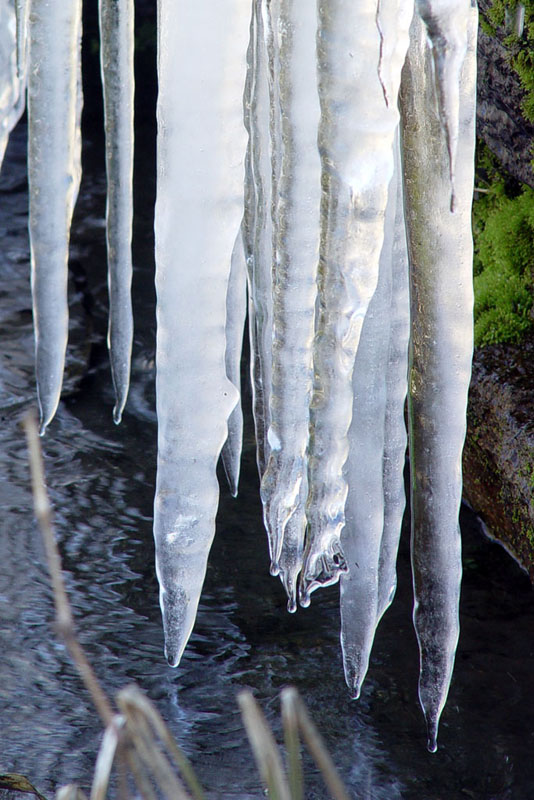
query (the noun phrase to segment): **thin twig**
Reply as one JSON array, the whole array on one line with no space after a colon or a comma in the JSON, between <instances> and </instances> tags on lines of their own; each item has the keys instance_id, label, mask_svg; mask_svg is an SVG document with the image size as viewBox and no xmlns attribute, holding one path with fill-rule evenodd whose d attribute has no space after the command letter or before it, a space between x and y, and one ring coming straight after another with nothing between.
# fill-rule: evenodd
<instances>
[{"instance_id":1,"label":"thin twig","mask_svg":"<svg viewBox=\"0 0 534 800\"><path fill-rule=\"evenodd\" d=\"M193 796L194 800L204 800L204 793L194 773L192 765L175 740L157 709L144 693L133 683L121 690L117 696L119 707L124 704L135 709L149 721L156 733L160 738L176 764L184 780Z\"/></svg>"},{"instance_id":2,"label":"thin twig","mask_svg":"<svg viewBox=\"0 0 534 800\"><path fill-rule=\"evenodd\" d=\"M286 703L289 693L297 716L302 737L321 772L326 785L334 800L350 800L332 759L320 734L312 720L300 696L295 688L285 690Z\"/></svg>"},{"instance_id":3,"label":"thin twig","mask_svg":"<svg viewBox=\"0 0 534 800\"><path fill-rule=\"evenodd\" d=\"M91 696L100 718L106 727L113 724L114 714L110 703L99 683L97 678L82 648L77 639L70 605L66 592L62 574L61 561L55 538L51 509L47 494L42 456L36 419L33 412L28 412L22 420L28 444L35 514L43 539L53 591L56 617L56 624L58 632L63 639L84 684Z\"/></svg>"},{"instance_id":4,"label":"thin twig","mask_svg":"<svg viewBox=\"0 0 534 800\"><path fill-rule=\"evenodd\" d=\"M244 690L238 694L237 698L244 724L259 772L269 793L269 797L273 800L291 800L291 796L278 747L263 713L257 702L250 691Z\"/></svg>"}]
</instances>

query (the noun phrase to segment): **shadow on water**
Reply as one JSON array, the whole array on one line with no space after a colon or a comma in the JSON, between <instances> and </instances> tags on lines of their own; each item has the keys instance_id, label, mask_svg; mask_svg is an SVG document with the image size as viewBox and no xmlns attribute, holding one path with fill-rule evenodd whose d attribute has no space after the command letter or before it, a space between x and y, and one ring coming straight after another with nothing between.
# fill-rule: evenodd
<instances>
[{"instance_id":1,"label":"shadow on water","mask_svg":"<svg viewBox=\"0 0 534 800\"><path fill-rule=\"evenodd\" d=\"M263 797L234 698L242 687L252 688L279 734L279 689L287 684L297 685L320 729L353 797L368 800L476 798L480 800L526 800L534 795L533 745L534 689L533 651L534 599L528 579L499 546L486 540L469 509L462 512L465 575L461 607L462 631L453 683L442 721L438 754L428 755L416 692L418 657L411 622L411 593L406 531L400 553L398 596L379 627L367 681L359 701L350 701L344 683L340 652L338 596L336 586L314 595L311 608L288 616L281 584L268 575L267 544L262 525L250 420L247 427L240 496L233 501L222 480L218 526L195 630L180 667L172 671L164 661L151 532L156 432L153 379L154 315L150 178L143 189L148 206L139 208L135 238L135 296L136 332L131 393L122 425L117 429L111 421L112 397L105 345L107 307L104 242L104 178L100 163L92 165L90 147L72 244L71 285L71 333L64 398L43 445L63 564L81 641L110 694L134 679L151 696L193 762L210 798L259 798ZM35 403L26 208L24 123L13 134L0 182L0 266L3 278L0 293L0 500L2 511L0 523L0 701L1 735L0 771L20 771L48 795L60 784L76 780L87 788L102 732L89 700L51 626L53 611L42 549L33 518L25 446L18 424L22 411ZM327 797L319 777L310 765L306 798Z\"/></svg>"}]
</instances>

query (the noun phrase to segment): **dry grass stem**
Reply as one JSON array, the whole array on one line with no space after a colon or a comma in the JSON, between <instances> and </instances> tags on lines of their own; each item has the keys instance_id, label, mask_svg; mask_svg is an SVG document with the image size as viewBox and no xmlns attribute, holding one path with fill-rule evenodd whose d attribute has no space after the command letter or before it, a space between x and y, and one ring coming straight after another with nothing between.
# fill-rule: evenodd
<instances>
[{"instance_id":1,"label":"dry grass stem","mask_svg":"<svg viewBox=\"0 0 534 800\"><path fill-rule=\"evenodd\" d=\"M93 782L90 796L90 800L105 800L108 788L110 776L125 719L121 716L117 715L113 718L113 723L106 728L99 751L94 771Z\"/></svg>"},{"instance_id":2,"label":"dry grass stem","mask_svg":"<svg viewBox=\"0 0 534 800\"><path fill-rule=\"evenodd\" d=\"M150 723L154 731L159 737L174 761L194 800L204 800L204 793L194 773L191 763L177 744L173 736L156 708L136 685L130 685L121 690L117 696L117 703L121 709L133 708Z\"/></svg>"},{"instance_id":3,"label":"dry grass stem","mask_svg":"<svg viewBox=\"0 0 534 800\"><path fill-rule=\"evenodd\" d=\"M350 800L332 759L329 754L323 739L311 718L300 696L295 688L286 688L282 694L282 703L288 703L293 706L298 722L302 737L320 771L333 800Z\"/></svg>"},{"instance_id":4,"label":"dry grass stem","mask_svg":"<svg viewBox=\"0 0 534 800\"><path fill-rule=\"evenodd\" d=\"M290 791L284 771L281 756L275 740L261 709L250 691L244 690L237 695L238 702L247 734L259 772L272 800L292 800Z\"/></svg>"},{"instance_id":5,"label":"dry grass stem","mask_svg":"<svg viewBox=\"0 0 534 800\"><path fill-rule=\"evenodd\" d=\"M114 714L110 703L102 689L90 664L76 637L73 619L63 579L61 561L56 541L50 504L47 496L43 462L36 419L34 413L30 412L22 419L28 445L35 514L43 539L51 580L54 598L57 629L64 641L83 682L90 694L98 713L106 727L113 723Z\"/></svg>"},{"instance_id":6,"label":"dry grass stem","mask_svg":"<svg viewBox=\"0 0 534 800\"><path fill-rule=\"evenodd\" d=\"M299 732L298 725L298 717L295 706L294 699L294 690L290 689L283 689L281 695L281 711L288 768L290 789L292 800L303 800L304 794L304 783Z\"/></svg>"},{"instance_id":7,"label":"dry grass stem","mask_svg":"<svg viewBox=\"0 0 534 800\"><path fill-rule=\"evenodd\" d=\"M55 800L87 800L87 796L85 794L77 784L68 784L58 789L55 796Z\"/></svg>"}]
</instances>

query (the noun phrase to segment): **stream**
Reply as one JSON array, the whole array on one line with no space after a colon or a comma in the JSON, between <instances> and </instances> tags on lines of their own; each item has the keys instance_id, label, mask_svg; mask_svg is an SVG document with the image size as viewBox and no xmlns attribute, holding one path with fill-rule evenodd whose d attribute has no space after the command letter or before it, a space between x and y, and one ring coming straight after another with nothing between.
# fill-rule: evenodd
<instances>
[{"instance_id":1,"label":"stream","mask_svg":"<svg viewBox=\"0 0 534 800\"><path fill-rule=\"evenodd\" d=\"M428 754L423 718L417 700L418 654L411 619L411 584L406 524L399 559L399 585L396 598L380 625L360 701L350 701L344 682L339 641L338 587L314 593L311 607L289 616L281 583L270 576L255 460L248 384L244 391L247 416L239 498L232 500L221 470L221 497L217 528L196 626L180 666L173 670L165 663L152 538L152 508L155 476L156 430L153 359L155 330L152 248L153 152L140 131L136 179L136 222L134 244L134 300L136 328L131 391L121 426L112 423L113 396L106 348L107 302L104 213L105 181L100 144L84 143L84 176L73 229L70 272L70 338L64 391L58 414L42 442L48 483L65 577L80 640L104 687L110 695L134 680L152 699L192 761L209 798L260 798L264 796L237 708L236 695L241 688L252 688L280 740L279 695L282 686L296 685L324 738L351 796L363 800L453 800L525 800L534 796L534 669L534 595L527 577L499 545L486 539L475 515L463 508L464 562L460 639L453 682L440 727L438 753ZM2 509L0 535L0 709L1 727L0 772L21 772L49 798L58 786L76 781L88 792L102 730L89 698L53 628L53 604L41 541L34 521L25 441L18 421L28 407L36 406L27 229L26 128L23 120L12 134L0 181L0 266L3 278L0 290L0 501ZM312 762L306 762L306 799L327 798L327 792Z\"/></svg>"}]
</instances>

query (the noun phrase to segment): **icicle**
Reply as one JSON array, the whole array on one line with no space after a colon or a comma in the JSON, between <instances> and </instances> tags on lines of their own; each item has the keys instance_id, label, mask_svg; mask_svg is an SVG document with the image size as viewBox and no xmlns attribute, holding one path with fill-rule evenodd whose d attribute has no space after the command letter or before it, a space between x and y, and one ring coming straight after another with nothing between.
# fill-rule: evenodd
<instances>
[{"instance_id":1,"label":"icicle","mask_svg":"<svg viewBox=\"0 0 534 800\"><path fill-rule=\"evenodd\" d=\"M233 251L226 299L225 354L226 375L241 395L241 378L240 374L241 358L247 299L246 294L246 269L242 233L240 232L235 242ZM232 495L236 498L238 490L243 431L243 416L241 402L238 402L228 420L228 435L221 454L225 472Z\"/></svg>"},{"instance_id":2,"label":"icicle","mask_svg":"<svg viewBox=\"0 0 534 800\"><path fill-rule=\"evenodd\" d=\"M450 210L455 211L455 171L459 124L459 84L460 74L467 47L467 29L470 12L471 0L416 0L417 11L425 23L432 50L436 94L440 118L446 136L450 178Z\"/></svg>"},{"instance_id":3,"label":"icicle","mask_svg":"<svg viewBox=\"0 0 534 800\"><path fill-rule=\"evenodd\" d=\"M131 242L132 236L133 194L132 188L134 141L134 0L99 0L100 47L106 141L108 285L110 302L108 336L112 376L116 400L113 417L116 424L120 423L128 392L133 334L133 322L130 292L132 277Z\"/></svg>"},{"instance_id":4,"label":"icicle","mask_svg":"<svg viewBox=\"0 0 534 800\"><path fill-rule=\"evenodd\" d=\"M385 220L385 231L380 263L378 283L368 308L363 325L353 373L353 415L349 436L350 448L344 474L349 488L345 510L346 522L341 539L349 571L340 577L341 641L346 681L353 697L358 698L367 669L377 621L378 575L380 547L384 522L384 497L383 474L386 401L386 376L384 367L387 363L390 337L391 273L391 257L393 246L395 211L397 197L396 176L391 181Z\"/></svg>"},{"instance_id":5,"label":"icicle","mask_svg":"<svg viewBox=\"0 0 534 800\"><path fill-rule=\"evenodd\" d=\"M401 167L400 144L397 140L395 171L397 175L397 192L394 236L392 252L392 283L391 306L389 311L390 331L389 352L386 371L386 404L383 475L384 499L384 526L380 548L378 584L377 620L379 620L392 601L396 588L396 560L405 506L404 470L406 454L407 434L404 414L407 391L407 371L410 318L407 247L405 230Z\"/></svg>"},{"instance_id":6,"label":"icicle","mask_svg":"<svg viewBox=\"0 0 534 800\"><path fill-rule=\"evenodd\" d=\"M0 168L2 163L10 132L16 124L23 112L25 104L25 87L26 77L25 64L19 62L19 55L25 51L21 41L22 36L26 42L25 28L19 23L20 15L16 15L17 11L13 6L12 0L0 0Z\"/></svg>"},{"instance_id":7,"label":"icicle","mask_svg":"<svg viewBox=\"0 0 534 800\"><path fill-rule=\"evenodd\" d=\"M245 185L244 240L248 273L249 299L249 325L251 360L251 376L258 470L262 478L269 454L267 435L269 424L269 396L271 384L272 292L272 241L271 190L272 170L276 168L271 163L269 134L273 112L269 89L269 69L274 70L276 61L271 42L270 25L271 3L267 4L267 0L253 0L248 57L247 83L245 95L245 125L249 134ZM275 91L276 85L272 84L271 94Z\"/></svg>"},{"instance_id":8,"label":"icicle","mask_svg":"<svg viewBox=\"0 0 534 800\"><path fill-rule=\"evenodd\" d=\"M156 562L168 662L177 665L193 626L214 531L218 497L216 464L227 434L227 420L239 397L236 389L226 376L224 342L227 286L232 250L241 224L246 136L243 124L243 90L250 7L248 0L214 3L210 0L160 0L158 7L158 110L157 196L155 217L157 314L156 384L158 423L158 456L154 524Z\"/></svg>"},{"instance_id":9,"label":"icicle","mask_svg":"<svg viewBox=\"0 0 534 800\"><path fill-rule=\"evenodd\" d=\"M60 396L68 331L67 272L70 226L81 175L80 154L80 115L81 111L80 66L81 0L33 0L29 21L28 118L28 164L30 199L30 217L29 222L32 269L32 288L36 354L36 375L42 434L54 416Z\"/></svg>"},{"instance_id":10,"label":"icicle","mask_svg":"<svg viewBox=\"0 0 534 800\"><path fill-rule=\"evenodd\" d=\"M465 433L466 407L472 357L472 260L471 207L473 187L477 10L472 6L468 20L468 51L460 76L459 93L460 103L456 190L457 212L451 215L448 201L449 169L447 148L440 133L440 122L435 108L431 58L422 24L415 18L410 49L403 75L402 104L406 215L410 258L412 326L409 383L409 426L412 499L412 557L415 600L414 619L421 655L419 696L428 726L428 749L435 752L439 719L450 684L459 629L458 608L461 574L461 547L458 517L461 494L461 456ZM463 10L458 11L461 20L466 19Z\"/></svg>"},{"instance_id":11,"label":"icicle","mask_svg":"<svg viewBox=\"0 0 534 800\"><path fill-rule=\"evenodd\" d=\"M289 598L288 610L297 610L297 578L301 568L306 524L305 509L308 491L307 470L307 453L309 430L309 410L313 380L312 361L319 238L319 220L321 193L319 156L316 145L317 129L320 112L315 77L316 54L315 39L317 25L316 8L307 0L282 0L280 4L279 33L279 112L281 124L280 136L279 175L273 200L274 262L272 370L272 389L270 398L269 459L261 486L265 523L269 535L272 562L271 571L280 576Z\"/></svg>"},{"instance_id":12,"label":"icicle","mask_svg":"<svg viewBox=\"0 0 534 800\"><path fill-rule=\"evenodd\" d=\"M30 4L30 0L15 0L17 62L17 76L19 81L24 84L26 79L27 69L28 39L28 25Z\"/></svg>"},{"instance_id":13,"label":"icicle","mask_svg":"<svg viewBox=\"0 0 534 800\"><path fill-rule=\"evenodd\" d=\"M300 590L301 605L309 605L311 592L319 586L335 582L346 566L340 543L347 488L342 472L348 453L348 433L352 416L352 372L364 317L376 286L389 181L393 171L393 139L398 120L398 112L395 103L386 104L377 70L383 45L376 25L376 2L355 3L350 0L336 0L330 3L319 2L318 67L321 114L319 141L323 172L322 181L323 189L321 259L319 266L319 316L314 348L315 383L312 403L309 472L310 491L307 511L309 530ZM406 30L410 20L399 14L397 35L407 43ZM391 71L397 82L403 58L400 48L396 54L399 61ZM386 30L388 18L381 3L381 28ZM387 92L394 98L397 90Z\"/></svg>"}]
</instances>

